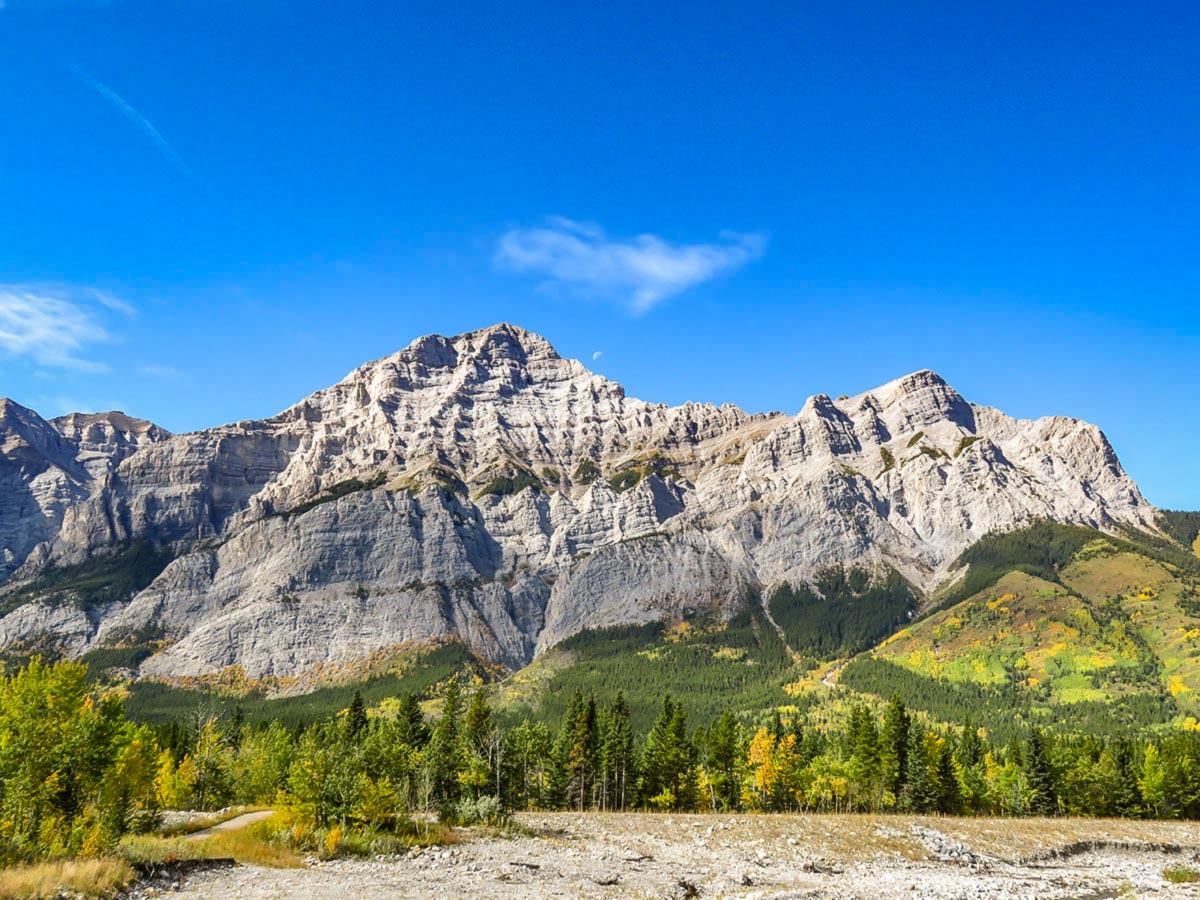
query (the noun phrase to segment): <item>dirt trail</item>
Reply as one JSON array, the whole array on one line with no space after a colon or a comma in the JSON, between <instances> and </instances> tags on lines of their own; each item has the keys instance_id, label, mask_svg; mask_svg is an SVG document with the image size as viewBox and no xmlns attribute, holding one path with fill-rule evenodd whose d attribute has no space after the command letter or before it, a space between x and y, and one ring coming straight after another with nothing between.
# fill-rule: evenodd
<instances>
[{"instance_id":1,"label":"dirt trail","mask_svg":"<svg viewBox=\"0 0 1200 900\"><path fill-rule=\"evenodd\" d=\"M240 830L274 815L274 810L263 810L240 815L210 827L188 834L185 838L190 841L197 841L206 839L220 833Z\"/></svg>"}]
</instances>

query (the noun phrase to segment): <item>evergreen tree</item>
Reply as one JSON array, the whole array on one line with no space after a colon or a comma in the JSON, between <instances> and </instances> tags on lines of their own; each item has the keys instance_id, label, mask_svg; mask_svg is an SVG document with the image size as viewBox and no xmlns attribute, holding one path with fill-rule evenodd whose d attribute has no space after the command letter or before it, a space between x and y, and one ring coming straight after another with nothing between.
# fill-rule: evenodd
<instances>
[{"instance_id":1,"label":"evergreen tree","mask_svg":"<svg viewBox=\"0 0 1200 900\"><path fill-rule=\"evenodd\" d=\"M657 798L663 798L664 793L668 788L670 776L671 741L670 728L676 710L669 694L663 699L663 707L646 739L645 750L643 754L638 793L640 804L649 805ZM674 802L674 798L670 797L668 804Z\"/></svg>"},{"instance_id":2,"label":"evergreen tree","mask_svg":"<svg viewBox=\"0 0 1200 900\"><path fill-rule=\"evenodd\" d=\"M568 735L565 763L568 806L580 810L588 809L592 804L592 792L596 775L598 742L597 712L594 696L589 696L587 700L578 705L574 719L567 723Z\"/></svg>"},{"instance_id":3,"label":"evergreen tree","mask_svg":"<svg viewBox=\"0 0 1200 900\"><path fill-rule=\"evenodd\" d=\"M742 763L745 757L741 727L732 712L726 711L713 722L708 731L706 744L709 781L712 790L711 803L713 809L728 811L739 809L741 803L740 790Z\"/></svg>"},{"instance_id":4,"label":"evergreen tree","mask_svg":"<svg viewBox=\"0 0 1200 900\"><path fill-rule=\"evenodd\" d=\"M885 714L881 738L881 764L885 787L898 800L908 772L907 756L910 739L911 718L898 694L890 701Z\"/></svg>"},{"instance_id":5,"label":"evergreen tree","mask_svg":"<svg viewBox=\"0 0 1200 900\"><path fill-rule=\"evenodd\" d=\"M425 751L425 763L430 777L430 792L433 802L443 806L457 802L461 792L461 777L466 763L461 732L461 690L456 679L451 679L446 688L443 700L441 717L434 728Z\"/></svg>"},{"instance_id":6,"label":"evergreen tree","mask_svg":"<svg viewBox=\"0 0 1200 900\"><path fill-rule=\"evenodd\" d=\"M943 740L939 751L936 768L936 780L938 793L937 811L944 814L955 815L961 814L964 808L963 797L955 761L954 749L949 741Z\"/></svg>"},{"instance_id":7,"label":"evergreen tree","mask_svg":"<svg viewBox=\"0 0 1200 900\"><path fill-rule=\"evenodd\" d=\"M602 809L625 809L630 799L629 794L634 768L634 740L630 709L623 692L618 692L617 698L605 714L602 732L601 766L603 770Z\"/></svg>"},{"instance_id":8,"label":"evergreen tree","mask_svg":"<svg viewBox=\"0 0 1200 900\"><path fill-rule=\"evenodd\" d=\"M346 712L346 733L352 739L356 739L364 732L368 724L368 720L364 701L359 690L355 690L351 703Z\"/></svg>"},{"instance_id":9,"label":"evergreen tree","mask_svg":"<svg viewBox=\"0 0 1200 900\"><path fill-rule=\"evenodd\" d=\"M413 692L407 692L399 698L396 717L398 728L397 738L401 741L416 749L423 748L428 742L430 738L430 729L425 721L419 700Z\"/></svg>"},{"instance_id":10,"label":"evergreen tree","mask_svg":"<svg viewBox=\"0 0 1200 900\"><path fill-rule=\"evenodd\" d=\"M682 705L677 705L674 710L670 727L670 748L668 780L672 792L675 798L673 809L691 811L699 807L699 788L697 775L695 747L687 732L687 717Z\"/></svg>"},{"instance_id":11,"label":"evergreen tree","mask_svg":"<svg viewBox=\"0 0 1200 900\"><path fill-rule=\"evenodd\" d=\"M1034 729L1029 740L1024 766L1032 798L1029 805L1030 811L1036 815L1051 816L1058 814L1058 796L1055 775L1050 763L1045 737L1039 729Z\"/></svg>"},{"instance_id":12,"label":"evergreen tree","mask_svg":"<svg viewBox=\"0 0 1200 900\"><path fill-rule=\"evenodd\" d=\"M1112 811L1117 815L1123 817L1140 817L1143 811L1143 802L1134 761L1133 743L1126 738L1116 740L1113 750L1114 769L1111 796Z\"/></svg>"},{"instance_id":13,"label":"evergreen tree","mask_svg":"<svg viewBox=\"0 0 1200 900\"><path fill-rule=\"evenodd\" d=\"M870 807L877 803L876 788L880 771L880 737L874 719L864 706L858 705L852 709L847 732L846 754L849 758L849 767L854 786L856 806Z\"/></svg>"},{"instance_id":14,"label":"evergreen tree","mask_svg":"<svg viewBox=\"0 0 1200 900\"><path fill-rule=\"evenodd\" d=\"M910 727L909 732L909 740L905 753L905 771L900 797L900 807L904 812L919 813L929 813L937 811L939 798L939 787L930 763L929 737L921 727Z\"/></svg>"},{"instance_id":15,"label":"evergreen tree","mask_svg":"<svg viewBox=\"0 0 1200 900\"><path fill-rule=\"evenodd\" d=\"M965 768L978 765L983 760L983 743L976 728L972 722L971 717L968 713L961 731L957 749L958 762Z\"/></svg>"},{"instance_id":16,"label":"evergreen tree","mask_svg":"<svg viewBox=\"0 0 1200 900\"><path fill-rule=\"evenodd\" d=\"M570 759L575 736L575 726L585 709L585 703L581 689L576 689L569 702L553 749L547 783L547 805L553 808L561 808L569 804L572 799L570 795Z\"/></svg>"}]
</instances>

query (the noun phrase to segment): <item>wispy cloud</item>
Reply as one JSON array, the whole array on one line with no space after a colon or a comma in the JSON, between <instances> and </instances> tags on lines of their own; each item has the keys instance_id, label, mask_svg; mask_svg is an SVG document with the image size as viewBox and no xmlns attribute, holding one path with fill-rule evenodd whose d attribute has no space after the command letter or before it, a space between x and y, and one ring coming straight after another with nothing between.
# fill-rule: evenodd
<instances>
[{"instance_id":1,"label":"wispy cloud","mask_svg":"<svg viewBox=\"0 0 1200 900\"><path fill-rule=\"evenodd\" d=\"M766 250L766 238L760 234L723 232L718 243L678 244L649 233L626 239L610 237L598 225L557 217L541 227L511 229L501 237L496 253L496 261L507 268L546 276L549 284L567 286L582 292L623 301L636 316L646 312L663 301L697 285L733 271L760 257Z\"/></svg>"},{"instance_id":2,"label":"wispy cloud","mask_svg":"<svg viewBox=\"0 0 1200 900\"><path fill-rule=\"evenodd\" d=\"M192 171L152 121L133 106L116 91L76 63L70 67L85 84L110 103L140 131L176 166L189 178L194 178Z\"/></svg>"},{"instance_id":3,"label":"wispy cloud","mask_svg":"<svg viewBox=\"0 0 1200 900\"><path fill-rule=\"evenodd\" d=\"M160 379L177 379L183 375L182 371L172 366L157 364L145 364L137 366L136 370L138 374L148 377Z\"/></svg>"},{"instance_id":4,"label":"wispy cloud","mask_svg":"<svg viewBox=\"0 0 1200 900\"><path fill-rule=\"evenodd\" d=\"M107 366L85 358L82 354L88 346L112 341L113 337L103 321L105 311L115 311L127 316L134 313L133 307L107 294L89 289L70 289L54 286L0 284L0 353L12 357L25 357L42 366L106 372Z\"/></svg>"}]
</instances>

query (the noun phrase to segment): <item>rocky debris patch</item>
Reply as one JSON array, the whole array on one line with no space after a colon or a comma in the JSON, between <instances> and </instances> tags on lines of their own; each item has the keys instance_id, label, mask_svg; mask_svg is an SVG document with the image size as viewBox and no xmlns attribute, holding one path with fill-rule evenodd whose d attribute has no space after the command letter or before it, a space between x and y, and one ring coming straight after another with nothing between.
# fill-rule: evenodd
<instances>
[{"instance_id":1,"label":"rocky debris patch","mask_svg":"<svg viewBox=\"0 0 1200 900\"><path fill-rule=\"evenodd\" d=\"M978 865L983 861L981 857L962 844L933 829L918 825L912 825L909 832L920 841L938 861L955 863L965 865Z\"/></svg>"},{"instance_id":2,"label":"rocky debris patch","mask_svg":"<svg viewBox=\"0 0 1200 900\"><path fill-rule=\"evenodd\" d=\"M194 873L180 878L174 894L184 900L344 900L348 897L387 897L402 900L439 900L450 897L526 900L555 897L577 900L691 900L701 898L764 900L887 900L918 897L933 900L1086 900L1137 894L1168 900L1200 899L1200 886L1168 884L1161 873L1181 856L1147 845L1117 849L1098 847L1034 864L1001 861L969 845L969 835L957 840L928 825L898 817L884 824L853 817L732 816L728 817L560 814L525 818L526 834L468 832L455 846L418 848L396 857L310 862L305 869L275 870L245 867ZM1163 835L1181 846L1200 847L1200 827L1178 823L1163 826ZM969 826L955 831L986 836L986 826Z\"/></svg>"},{"instance_id":3,"label":"rocky debris patch","mask_svg":"<svg viewBox=\"0 0 1200 900\"><path fill-rule=\"evenodd\" d=\"M219 858L217 859L185 860L180 859L154 863L139 864L134 867L138 881L118 896L113 900L147 900L167 894L176 894L191 890L198 876L209 875L234 869L238 865L233 858Z\"/></svg>"}]
</instances>

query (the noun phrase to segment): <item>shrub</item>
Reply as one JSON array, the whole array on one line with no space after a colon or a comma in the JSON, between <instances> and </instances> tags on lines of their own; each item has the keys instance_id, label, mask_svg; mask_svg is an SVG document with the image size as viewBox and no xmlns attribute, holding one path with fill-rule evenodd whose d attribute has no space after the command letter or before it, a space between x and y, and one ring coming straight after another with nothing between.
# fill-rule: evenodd
<instances>
[{"instance_id":1,"label":"shrub","mask_svg":"<svg viewBox=\"0 0 1200 900\"><path fill-rule=\"evenodd\" d=\"M615 474L608 479L608 484L610 488L616 492L621 493L634 487L641 481L643 476L641 471L637 469L626 469Z\"/></svg>"},{"instance_id":2,"label":"shrub","mask_svg":"<svg viewBox=\"0 0 1200 900\"><path fill-rule=\"evenodd\" d=\"M1186 866L1172 866L1163 870L1163 878L1169 882L1177 884L1184 883L1191 883L1200 882L1200 871Z\"/></svg>"},{"instance_id":3,"label":"shrub","mask_svg":"<svg viewBox=\"0 0 1200 900\"><path fill-rule=\"evenodd\" d=\"M542 485L541 480L529 470L518 467L511 473L504 473L493 478L479 491L477 498L491 495L504 497L517 494L528 488L541 491Z\"/></svg>"},{"instance_id":4,"label":"shrub","mask_svg":"<svg viewBox=\"0 0 1200 900\"><path fill-rule=\"evenodd\" d=\"M494 796L482 796L476 799L466 798L462 799L452 809L448 817L453 823L461 826L480 825L498 827L507 823L510 818L510 813L504 809L498 797Z\"/></svg>"},{"instance_id":5,"label":"shrub","mask_svg":"<svg viewBox=\"0 0 1200 900\"><path fill-rule=\"evenodd\" d=\"M594 482L600 475L600 470L591 460L585 459L577 467L572 477L572 480L582 485L588 485Z\"/></svg>"},{"instance_id":6,"label":"shrub","mask_svg":"<svg viewBox=\"0 0 1200 900\"><path fill-rule=\"evenodd\" d=\"M387 474L381 470L365 481L355 477L336 483L317 496L305 501L286 511L282 514L285 519L303 514L320 505L331 502L353 493L380 488L387 480Z\"/></svg>"}]
</instances>

